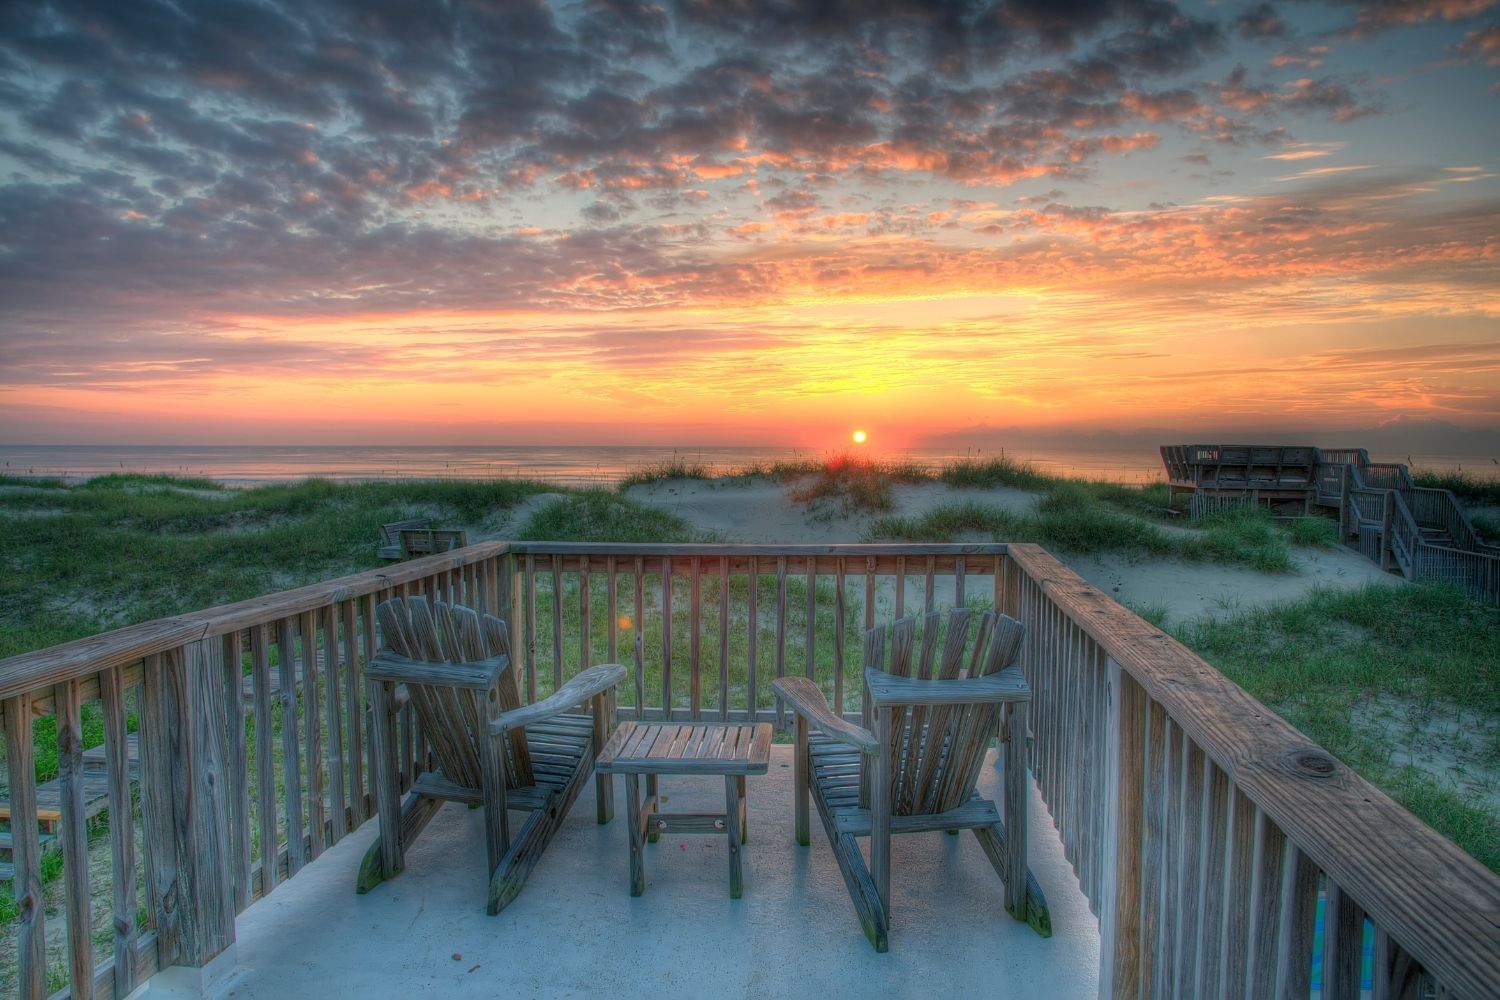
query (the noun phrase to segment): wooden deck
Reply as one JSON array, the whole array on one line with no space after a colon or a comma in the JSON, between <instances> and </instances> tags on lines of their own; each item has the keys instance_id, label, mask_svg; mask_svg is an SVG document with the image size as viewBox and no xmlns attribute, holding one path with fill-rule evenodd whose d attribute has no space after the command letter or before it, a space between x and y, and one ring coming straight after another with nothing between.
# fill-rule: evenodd
<instances>
[{"instance_id":1,"label":"wooden deck","mask_svg":"<svg viewBox=\"0 0 1500 1000\"><path fill-rule=\"evenodd\" d=\"M1316 912L1325 907L1321 978L1325 996L1358 996L1362 938L1374 935L1374 995L1500 996L1500 879L1291 727L1186 648L1117 604L1035 545L642 545L487 542L374 571L137 626L0 661L0 704L11 776L16 966L21 997L48 997L49 958L30 720L49 712L58 718L64 911L80 927L91 905L80 708L97 699L104 722L109 799L118 814L131 797L125 693L139 720L140 825L110 824L111 871L144 871L144 899L134 877L111 877L112 957L99 962L90 934L68 939L64 996L126 995L160 967L205 967L227 951L253 913L283 947L258 951L276 982L257 996L296 992L302 951L321 941L339 969L368 968L389 993L437 983L409 928L421 912L438 928L423 954L453 942L505 941L499 917L428 903L409 869L398 888L408 921L361 962L350 961L370 924L338 862L364 851L371 812L368 696L362 670L379 648L377 601L417 593L508 617L525 701L535 702L597 662L645 663L620 690L620 718L683 724L787 721L769 681L804 675L847 715L859 701L862 622L983 601L1027 626L1020 664L1031 691L1029 767L1064 860L1099 928L1092 978L1102 996L1310 995ZM661 960L627 982L603 970L584 946L577 993L608 980L656 996L698 987L704 940L738 941L734 969L752 975L758 947L780 968L802 953L816 966L827 936L768 937L767 926L835 927L848 902L834 879L835 904L819 896L832 859L793 863L802 880L753 877L739 904L692 889L713 904L664 929L646 910L622 912L618 925L559 914L557 928L618 936L612 956L648 952ZM927 950L958 965L990 962L986 982L1002 981L993 961L1005 951L979 912L956 927L902 921L892 928L891 955L876 956L853 927L848 936L879 965L849 964L864 982L914 988L934 983ZM404 784L428 773L431 742L398 697L396 756ZM583 813L572 818L613 846L596 854L618 866L616 883L575 886L576 891L629 904L620 831ZM529 955L491 950L482 973L450 984L534 983ZM949 890L994 900L993 870L938 866ZM778 886L782 908L770 914L728 910ZM562 853L549 851L540 869L571 870ZM534 892L517 905L552 906L550 893ZM554 959L560 949L540 939L532 947ZM751 789L751 809L775 803ZM281 902L245 910L272 891Z\"/></svg>"}]
</instances>

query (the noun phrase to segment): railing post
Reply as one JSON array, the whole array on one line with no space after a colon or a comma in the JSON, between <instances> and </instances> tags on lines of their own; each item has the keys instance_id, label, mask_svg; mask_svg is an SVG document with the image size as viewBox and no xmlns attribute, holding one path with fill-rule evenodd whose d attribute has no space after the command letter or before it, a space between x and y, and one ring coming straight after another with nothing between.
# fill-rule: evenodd
<instances>
[{"instance_id":1,"label":"railing post","mask_svg":"<svg viewBox=\"0 0 1500 1000\"><path fill-rule=\"evenodd\" d=\"M1392 543L1391 534L1393 522L1394 504L1394 491L1386 490L1384 496L1381 535L1380 562L1381 571L1389 571L1391 567L1391 559Z\"/></svg>"},{"instance_id":2,"label":"railing post","mask_svg":"<svg viewBox=\"0 0 1500 1000\"><path fill-rule=\"evenodd\" d=\"M233 964L234 922L233 889L229 863L228 782L225 777L225 705L222 671L223 644L219 636L192 642L150 659L144 672L140 706L141 712L143 819L146 847L148 896L155 915L159 967L185 967L176 978L185 986L207 994L215 980Z\"/></svg>"},{"instance_id":3,"label":"railing post","mask_svg":"<svg viewBox=\"0 0 1500 1000\"><path fill-rule=\"evenodd\" d=\"M1106 777L1102 895L1099 905L1101 944L1101 969L1099 988L1101 998L1140 996L1141 914L1142 806L1144 791L1144 692L1113 658L1108 659L1106 739L1109 763Z\"/></svg>"},{"instance_id":4,"label":"railing post","mask_svg":"<svg viewBox=\"0 0 1500 1000\"><path fill-rule=\"evenodd\" d=\"M1349 536L1348 524L1348 510L1350 495L1350 466L1346 463L1340 466L1340 487L1339 520L1340 543Z\"/></svg>"}]
</instances>

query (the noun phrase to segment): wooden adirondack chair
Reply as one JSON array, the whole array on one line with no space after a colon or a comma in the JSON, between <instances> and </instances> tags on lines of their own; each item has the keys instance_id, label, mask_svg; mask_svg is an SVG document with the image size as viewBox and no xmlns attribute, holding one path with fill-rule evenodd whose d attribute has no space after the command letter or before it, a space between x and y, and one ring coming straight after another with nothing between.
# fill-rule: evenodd
<instances>
[{"instance_id":1,"label":"wooden adirondack chair","mask_svg":"<svg viewBox=\"0 0 1500 1000\"><path fill-rule=\"evenodd\" d=\"M418 597L386 601L377 608L384 646L366 667L373 717L374 782L380 835L363 860L356 887L361 894L403 870L406 851L446 800L482 805L485 813L489 914L499 913L518 893L592 771L613 714L614 688L626 674L623 666L606 663L584 670L543 701L523 707L510 661L508 629L501 619ZM402 803L396 754L396 712L407 699L438 766L418 775ZM612 777L596 777L598 822L607 823L613 812ZM512 837L508 809L529 811L519 831ZM575 714L576 706L588 702L590 714Z\"/></svg>"},{"instance_id":2,"label":"wooden adirondack chair","mask_svg":"<svg viewBox=\"0 0 1500 1000\"><path fill-rule=\"evenodd\" d=\"M796 713L795 780L795 834L799 845L809 845L809 795L814 801L867 937L879 952L887 951L890 908L890 838L893 833L971 829L1005 887L1005 909L1047 937L1052 933L1044 894L1026 867L1026 706L1031 694L1016 662L1025 628L1017 620L990 612L981 614L971 651L968 640L975 614L960 607L949 612L940 649L941 611L925 616L920 649L915 649L916 619L907 617L894 622L888 659L884 625L865 634L864 726L855 725L834 714L817 685L806 677L779 677L772 686ZM998 724L1004 748L1004 822L992 801L979 797L975 787L991 736ZM855 838L870 836L870 862L867 867Z\"/></svg>"}]
</instances>

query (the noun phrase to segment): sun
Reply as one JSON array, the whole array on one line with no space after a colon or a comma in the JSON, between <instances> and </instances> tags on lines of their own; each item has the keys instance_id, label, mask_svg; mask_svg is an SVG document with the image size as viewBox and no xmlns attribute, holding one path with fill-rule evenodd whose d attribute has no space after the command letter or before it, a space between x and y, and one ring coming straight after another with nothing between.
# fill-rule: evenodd
<instances>
[{"instance_id":1,"label":"sun","mask_svg":"<svg viewBox=\"0 0 1500 1000\"><path fill-rule=\"evenodd\" d=\"M867 439L867 435L865 431L861 429L855 429L851 435L852 441L856 444L861 444L865 443Z\"/></svg>"}]
</instances>

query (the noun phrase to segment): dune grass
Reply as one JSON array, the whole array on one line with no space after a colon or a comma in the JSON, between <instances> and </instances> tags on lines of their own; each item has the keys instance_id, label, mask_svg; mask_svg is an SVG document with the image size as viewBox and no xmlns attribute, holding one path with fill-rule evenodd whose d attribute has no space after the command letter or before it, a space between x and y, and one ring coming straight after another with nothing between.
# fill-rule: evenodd
<instances>
[{"instance_id":1,"label":"dune grass","mask_svg":"<svg viewBox=\"0 0 1500 1000\"><path fill-rule=\"evenodd\" d=\"M936 473L936 478L947 486L963 488L987 488L1010 487L1024 489L1039 489L1052 484L1055 480L1039 472L1032 463L1008 458L1003 456L986 459L962 459L946 465Z\"/></svg>"},{"instance_id":2,"label":"dune grass","mask_svg":"<svg viewBox=\"0 0 1500 1000\"><path fill-rule=\"evenodd\" d=\"M1412 472L1413 483L1418 487L1450 490L1463 502L1500 506L1500 477L1481 478L1473 473L1460 469L1447 470L1421 470Z\"/></svg>"},{"instance_id":3,"label":"dune grass","mask_svg":"<svg viewBox=\"0 0 1500 1000\"><path fill-rule=\"evenodd\" d=\"M693 541L698 537L683 519L672 513L646 505L606 490L590 490L567 495L532 514L520 531L520 536L533 541L564 541L581 540L628 543L664 543Z\"/></svg>"},{"instance_id":4,"label":"dune grass","mask_svg":"<svg viewBox=\"0 0 1500 1000\"><path fill-rule=\"evenodd\" d=\"M622 479L617 488L622 492L632 487L677 479L703 480L715 478L709 467L703 463L687 461L674 456L673 459L644 466L629 473Z\"/></svg>"},{"instance_id":5,"label":"dune grass","mask_svg":"<svg viewBox=\"0 0 1500 1000\"><path fill-rule=\"evenodd\" d=\"M1303 599L1218 620L1204 618L1186 622L1175 630L1179 638L1235 681L1490 868L1500 872L1500 816L1492 805L1423 771L1394 761L1392 735L1370 722L1363 711L1375 698L1392 697L1413 707L1419 718L1450 705L1491 716L1500 715L1500 609L1486 607L1456 590L1436 585L1414 585L1398 588L1370 585L1349 591L1316 591ZM1493 761L1500 748L1480 746L1474 752Z\"/></svg>"},{"instance_id":6,"label":"dune grass","mask_svg":"<svg viewBox=\"0 0 1500 1000\"><path fill-rule=\"evenodd\" d=\"M1242 565L1268 572L1288 573L1296 568L1288 546L1289 532L1280 531L1271 516L1256 510L1226 511L1204 520L1189 534L1169 533L1147 519L1121 512L1103 498L1095 483L1057 481L1040 494L1034 513L1018 513L974 500L940 505L917 517L888 516L877 519L866 532L869 541L951 542L966 534L982 534L995 541L1033 541L1074 554L1120 553ZM1305 534L1325 538L1322 529L1302 529ZM1116 502L1132 499L1128 493L1116 493Z\"/></svg>"}]
</instances>

